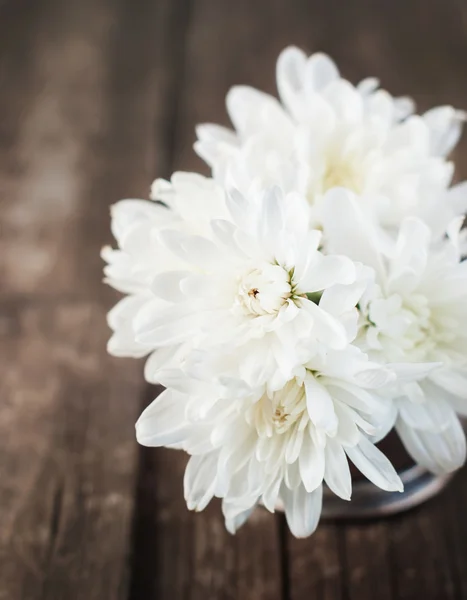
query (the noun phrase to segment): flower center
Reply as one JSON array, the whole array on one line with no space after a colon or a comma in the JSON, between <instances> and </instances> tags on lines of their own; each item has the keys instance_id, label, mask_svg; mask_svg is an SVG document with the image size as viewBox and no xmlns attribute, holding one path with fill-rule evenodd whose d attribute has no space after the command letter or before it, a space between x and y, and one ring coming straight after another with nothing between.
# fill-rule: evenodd
<instances>
[{"instance_id":1,"label":"flower center","mask_svg":"<svg viewBox=\"0 0 467 600\"><path fill-rule=\"evenodd\" d=\"M306 426L309 420L306 404L305 391L303 386L297 384L295 380L291 380L285 387L269 396L265 394L253 405L246 419L254 425L260 437L271 437L276 434L282 435L289 432L292 433L295 427L299 427Z\"/></svg>"},{"instance_id":2,"label":"flower center","mask_svg":"<svg viewBox=\"0 0 467 600\"><path fill-rule=\"evenodd\" d=\"M332 188L337 187L344 187L358 194L363 190L363 174L356 160L353 160L349 157L343 157L336 154L331 154L328 159L322 181L322 191L323 193Z\"/></svg>"},{"instance_id":3,"label":"flower center","mask_svg":"<svg viewBox=\"0 0 467 600\"><path fill-rule=\"evenodd\" d=\"M280 309L292 295L289 273L279 266L266 263L258 267L254 267L245 272L239 277L237 291L234 302L234 307L244 314L255 316L276 314Z\"/></svg>"}]
</instances>

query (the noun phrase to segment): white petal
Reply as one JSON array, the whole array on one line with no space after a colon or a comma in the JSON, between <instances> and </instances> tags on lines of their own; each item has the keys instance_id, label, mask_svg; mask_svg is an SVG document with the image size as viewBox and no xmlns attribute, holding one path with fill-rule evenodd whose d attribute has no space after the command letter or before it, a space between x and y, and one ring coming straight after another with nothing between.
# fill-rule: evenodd
<instances>
[{"instance_id":1,"label":"white petal","mask_svg":"<svg viewBox=\"0 0 467 600\"><path fill-rule=\"evenodd\" d=\"M291 113L294 114L297 107L297 97L303 88L303 78L307 62L307 58L304 52L295 47L287 47L280 55L277 62L276 74L278 90L282 101Z\"/></svg>"},{"instance_id":2,"label":"white petal","mask_svg":"<svg viewBox=\"0 0 467 600\"><path fill-rule=\"evenodd\" d=\"M366 438L363 435L357 447L351 448L346 448L345 450L350 459L354 464L369 480L382 489L388 491L403 491L403 485L393 466L383 453Z\"/></svg>"},{"instance_id":3,"label":"white petal","mask_svg":"<svg viewBox=\"0 0 467 600\"><path fill-rule=\"evenodd\" d=\"M284 477L284 482L287 487L292 490L298 487L301 483L301 478L299 468L299 464L297 460L292 464L288 464L286 467Z\"/></svg>"},{"instance_id":4,"label":"white petal","mask_svg":"<svg viewBox=\"0 0 467 600\"><path fill-rule=\"evenodd\" d=\"M367 281L360 280L348 285L334 285L324 290L318 305L331 315L339 316L355 308L361 298L364 291L367 286Z\"/></svg>"},{"instance_id":5,"label":"white petal","mask_svg":"<svg viewBox=\"0 0 467 600\"><path fill-rule=\"evenodd\" d=\"M158 370L171 363L179 349L176 345L171 347L158 349L151 353L146 362L144 368L144 378L150 383L159 383L157 376Z\"/></svg>"},{"instance_id":6,"label":"white petal","mask_svg":"<svg viewBox=\"0 0 467 600\"><path fill-rule=\"evenodd\" d=\"M178 231L172 230L163 230L158 233L159 238L163 244L177 256L186 262L204 270L209 271L220 269L225 265L227 256L223 250L207 239L201 236L184 234Z\"/></svg>"},{"instance_id":7,"label":"white petal","mask_svg":"<svg viewBox=\"0 0 467 600\"><path fill-rule=\"evenodd\" d=\"M204 141L230 144L234 147L237 143L237 137L233 131L225 127L215 124L207 123L205 124L200 124L196 126L196 133L199 140Z\"/></svg>"},{"instance_id":8,"label":"white petal","mask_svg":"<svg viewBox=\"0 0 467 600\"><path fill-rule=\"evenodd\" d=\"M134 316L150 299L150 295L144 294L139 295L130 295L123 298L111 309L107 315L107 323L111 329L115 330L126 325L127 322L131 320Z\"/></svg>"},{"instance_id":9,"label":"white petal","mask_svg":"<svg viewBox=\"0 0 467 600\"><path fill-rule=\"evenodd\" d=\"M222 250L212 242L200 236L187 236L183 241L183 248L190 262L206 270L210 271L220 269L225 265L226 256Z\"/></svg>"},{"instance_id":10,"label":"white petal","mask_svg":"<svg viewBox=\"0 0 467 600\"><path fill-rule=\"evenodd\" d=\"M299 457L304 450L303 447L305 435L303 429L295 428L287 444L285 455L285 459L286 463L291 464L295 462ZM277 449L280 450L280 444L277 444Z\"/></svg>"},{"instance_id":11,"label":"white petal","mask_svg":"<svg viewBox=\"0 0 467 600\"><path fill-rule=\"evenodd\" d=\"M388 369L383 368L379 365L375 365L373 366L369 365L369 368L361 371L355 375L354 380L357 384L367 389L377 389L384 386L396 378L395 374Z\"/></svg>"},{"instance_id":12,"label":"white petal","mask_svg":"<svg viewBox=\"0 0 467 600\"><path fill-rule=\"evenodd\" d=\"M133 318L141 308L152 302L146 295L141 295L135 296L131 295L125 297L116 304L107 315L108 324L114 332L107 344L107 350L111 355L121 357L129 357L139 358L148 354L151 349L146 346L142 345L136 341L133 329Z\"/></svg>"},{"instance_id":13,"label":"white petal","mask_svg":"<svg viewBox=\"0 0 467 600\"><path fill-rule=\"evenodd\" d=\"M399 231L399 235L397 240L396 255L391 262L391 275L388 282L388 289L396 292L401 289L409 293L415 288L426 267L428 256L428 250L431 234L429 228L421 220L414 218L406 218L402 223Z\"/></svg>"},{"instance_id":14,"label":"white petal","mask_svg":"<svg viewBox=\"0 0 467 600\"><path fill-rule=\"evenodd\" d=\"M238 244L235 236L237 229L233 223L226 220L219 219L211 221L211 227L217 242L223 244L232 252L242 258L246 256L245 254Z\"/></svg>"},{"instance_id":15,"label":"white petal","mask_svg":"<svg viewBox=\"0 0 467 600\"><path fill-rule=\"evenodd\" d=\"M197 382L194 381L184 375L180 368L166 368L158 371L158 382L165 387L172 389L183 394L189 395L190 393L195 391ZM179 418L184 418L181 414Z\"/></svg>"},{"instance_id":16,"label":"white petal","mask_svg":"<svg viewBox=\"0 0 467 600\"><path fill-rule=\"evenodd\" d=\"M372 228L351 194L341 189L335 188L327 193L324 200L323 218L324 228L327 235L329 251L336 254L343 254L354 260L362 263L373 268L378 276L384 280L385 276L385 270L376 239L376 233Z\"/></svg>"},{"instance_id":17,"label":"white petal","mask_svg":"<svg viewBox=\"0 0 467 600\"><path fill-rule=\"evenodd\" d=\"M240 509L240 511L228 516L225 516L225 525L228 532L234 535L238 529L246 522L256 507L256 504L251 507L245 510ZM223 508L224 516L228 511L227 507L228 505L224 500L223 504Z\"/></svg>"},{"instance_id":18,"label":"white petal","mask_svg":"<svg viewBox=\"0 0 467 600\"><path fill-rule=\"evenodd\" d=\"M325 468L325 463L324 450L315 446L312 441L309 435L305 435L304 437L299 459L299 469L301 478L304 486L307 492L311 492L321 485L323 480Z\"/></svg>"},{"instance_id":19,"label":"white petal","mask_svg":"<svg viewBox=\"0 0 467 600\"><path fill-rule=\"evenodd\" d=\"M289 490L284 484L281 489L281 498L284 504L286 519L290 530L295 537L300 538L309 537L316 529L320 518L322 506L322 485L309 494L302 485L293 490Z\"/></svg>"},{"instance_id":20,"label":"white petal","mask_svg":"<svg viewBox=\"0 0 467 600\"><path fill-rule=\"evenodd\" d=\"M185 439L188 431L188 425L183 417L188 397L172 390L165 390L144 410L136 424L136 436L139 443L146 446L163 446L180 447Z\"/></svg>"},{"instance_id":21,"label":"white petal","mask_svg":"<svg viewBox=\"0 0 467 600\"><path fill-rule=\"evenodd\" d=\"M262 126L269 126L272 121L276 127L287 127L287 117L279 103L274 97L248 86L235 86L229 90L226 99L227 111L237 132L241 135L246 135L250 134Z\"/></svg>"},{"instance_id":22,"label":"white petal","mask_svg":"<svg viewBox=\"0 0 467 600\"><path fill-rule=\"evenodd\" d=\"M261 239L267 242L273 247L281 230L284 228L284 217L281 204L282 202L281 192L279 188L273 187L264 194L261 205L261 212L258 221L258 232L260 239Z\"/></svg>"},{"instance_id":23,"label":"white petal","mask_svg":"<svg viewBox=\"0 0 467 600\"><path fill-rule=\"evenodd\" d=\"M395 114L396 120L400 121L405 119L409 116L415 112L415 103L412 98L404 96L393 99L394 100Z\"/></svg>"},{"instance_id":24,"label":"white petal","mask_svg":"<svg viewBox=\"0 0 467 600\"><path fill-rule=\"evenodd\" d=\"M311 420L316 427L323 429L331 434L336 431L338 423L332 398L326 388L321 384L308 371L304 382L306 393L307 410Z\"/></svg>"},{"instance_id":25,"label":"white petal","mask_svg":"<svg viewBox=\"0 0 467 600\"><path fill-rule=\"evenodd\" d=\"M341 445L333 439L328 439L325 448L325 470L324 479L327 486L337 495L345 500L350 500L352 489L352 481L349 467L346 455Z\"/></svg>"},{"instance_id":26,"label":"white petal","mask_svg":"<svg viewBox=\"0 0 467 600\"><path fill-rule=\"evenodd\" d=\"M192 300L201 299L205 308L212 307L217 307L219 303L222 303L223 282L215 275L191 274L180 282L180 286L185 301L191 298Z\"/></svg>"},{"instance_id":27,"label":"white petal","mask_svg":"<svg viewBox=\"0 0 467 600\"><path fill-rule=\"evenodd\" d=\"M363 110L363 102L362 98L355 88L348 82L342 79L336 79L327 85L323 92L323 96L333 108L336 114L345 124L352 125L361 121Z\"/></svg>"},{"instance_id":28,"label":"white petal","mask_svg":"<svg viewBox=\"0 0 467 600\"><path fill-rule=\"evenodd\" d=\"M170 302L178 302L186 300L186 296L182 292L180 288L180 282L185 278L190 275L190 271L169 271L157 275L153 281L151 288L154 294L159 297Z\"/></svg>"},{"instance_id":29,"label":"white petal","mask_svg":"<svg viewBox=\"0 0 467 600\"><path fill-rule=\"evenodd\" d=\"M249 461L253 455L255 446L254 445L257 440L254 436L252 429L245 424L244 429L237 428L235 438L233 442L228 444L224 444L220 452L218 465L219 477L227 476L229 478L234 474L239 472Z\"/></svg>"},{"instance_id":30,"label":"white petal","mask_svg":"<svg viewBox=\"0 0 467 600\"><path fill-rule=\"evenodd\" d=\"M189 510L202 511L207 505L213 497L216 480L218 452L212 452L206 455L192 456L189 461L186 468L184 478L184 495Z\"/></svg>"},{"instance_id":31,"label":"white petal","mask_svg":"<svg viewBox=\"0 0 467 600\"><path fill-rule=\"evenodd\" d=\"M357 84L356 88L363 96L367 96L372 94L379 87L380 83L379 79L372 77L367 77L361 81Z\"/></svg>"},{"instance_id":32,"label":"white petal","mask_svg":"<svg viewBox=\"0 0 467 600\"><path fill-rule=\"evenodd\" d=\"M389 433L394 427L398 414L398 410L395 402L390 402L389 406L384 418L379 415L377 417L377 434L370 436L370 440L375 444L377 444L386 437Z\"/></svg>"},{"instance_id":33,"label":"white petal","mask_svg":"<svg viewBox=\"0 0 467 600\"><path fill-rule=\"evenodd\" d=\"M434 401L441 397L444 399L457 414L467 418L467 397L462 397L449 391L444 387L440 386L434 382L432 379L423 381L423 389L426 395Z\"/></svg>"},{"instance_id":34,"label":"white petal","mask_svg":"<svg viewBox=\"0 0 467 600\"><path fill-rule=\"evenodd\" d=\"M456 110L450 106L440 106L432 109L426 112L423 116L424 121L426 122L430 130L431 137L430 141L432 153L437 156L445 156L450 153L458 141L462 132L462 126L465 119L464 113Z\"/></svg>"},{"instance_id":35,"label":"white petal","mask_svg":"<svg viewBox=\"0 0 467 600\"><path fill-rule=\"evenodd\" d=\"M275 509L281 485L282 477L281 473L279 472L272 478L267 488L262 495L262 502L266 509L273 513Z\"/></svg>"},{"instance_id":36,"label":"white petal","mask_svg":"<svg viewBox=\"0 0 467 600\"><path fill-rule=\"evenodd\" d=\"M448 392L461 398L467 399L467 374L454 369L440 368L430 374L430 379L442 388L448 391Z\"/></svg>"},{"instance_id":37,"label":"white petal","mask_svg":"<svg viewBox=\"0 0 467 600\"><path fill-rule=\"evenodd\" d=\"M236 189L231 189L226 196L226 204L231 217L233 221L238 227L247 229L250 224L248 221L248 217L250 213L248 203L244 196ZM239 247L243 248L242 243Z\"/></svg>"},{"instance_id":38,"label":"white petal","mask_svg":"<svg viewBox=\"0 0 467 600\"><path fill-rule=\"evenodd\" d=\"M165 207L146 200L126 199L118 202L111 207L111 213L112 219L111 224L112 232L120 247L124 244L124 239L127 233L135 224L144 222L151 223L161 226L173 219L173 214Z\"/></svg>"},{"instance_id":39,"label":"white petal","mask_svg":"<svg viewBox=\"0 0 467 600\"><path fill-rule=\"evenodd\" d=\"M321 91L334 81L339 78L339 72L336 65L330 57L323 53L314 53L308 60L304 71L305 85L306 89L312 91Z\"/></svg>"},{"instance_id":40,"label":"white petal","mask_svg":"<svg viewBox=\"0 0 467 600\"><path fill-rule=\"evenodd\" d=\"M359 415L351 408L345 404L338 401L335 404L335 409L338 420L338 427L336 437L340 444L346 447L353 447L357 445L361 437L361 434L356 422Z\"/></svg>"},{"instance_id":41,"label":"white petal","mask_svg":"<svg viewBox=\"0 0 467 600\"><path fill-rule=\"evenodd\" d=\"M344 256L326 256L317 252L312 263L308 264L300 280L297 282L299 290L304 293L311 293L323 290L335 284L352 284L355 280L356 273L354 264L351 260Z\"/></svg>"},{"instance_id":42,"label":"white petal","mask_svg":"<svg viewBox=\"0 0 467 600\"><path fill-rule=\"evenodd\" d=\"M137 342L134 338L134 334L131 327L124 327L113 333L107 343L107 351L111 356L120 357L140 358L146 356L151 350L151 349Z\"/></svg>"},{"instance_id":43,"label":"white petal","mask_svg":"<svg viewBox=\"0 0 467 600\"><path fill-rule=\"evenodd\" d=\"M466 444L464 432L456 416L452 415L451 426L440 433L435 433L423 432L412 427L406 424L402 418L398 419L396 425L396 429L405 447L417 463L434 473L444 473L454 471L464 464L466 456Z\"/></svg>"},{"instance_id":44,"label":"white petal","mask_svg":"<svg viewBox=\"0 0 467 600\"><path fill-rule=\"evenodd\" d=\"M136 340L142 344L146 344L152 347L165 346L179 343L186 340L199 331L199 326L201 313L196 313L196 307L191 306L186 303L180 303L155 311L140 312L136 317L134 321Z\"/></svg>"},{"instance_id":45,"label":"white petal","mask_svg":"<svg viewBox=\"0 0 467 600\"><path fill-rule=\"evenodd\" d=\"M427 397L423 403L417 403L407 400L398 402L399 407L400 417L409 426L417 429L434 432L439 432L446 428L451 422L451 409L445 400L441 398L432 399Z\"/></svg>"},{"instance_id":46,"label":"white petal","mask_svg":"<svg viewBox=\"0 0 467 600\"><path fill-rule=\"evenodd\" d=\"M347 333L342 323L315 304L307 299L302 299L301 304L302 308L308 312L313 317L313 327L312 332L318 340L328 345L329 347L337 349L344 348L348 342L347 337Z\"/></svg>"},{"instance_id":47,"label":"white petal","mask_svg":"<svg viewBox=\"0 0 467 600\"><path fill-rule=\"evenodd\" d=\"M464 181L452 186L447 192L447 200L452 207L455 215L464 214L467 210L467 181Z\"/></svg>"},{"instance_id":48,"label":"white petal","mask_svg":"<svg viewBox=\"0 0 467 600\"><path fill-rule=\"evenodd\" d=\"M436 369L441 366L441 363L389 363L387 366L396 373L397 379L401 382L419 381L423 379L433 372Z\"/></svg>"},{"instance_id":49,"label":"white petal","mask_svg":"<svg viewBox=\"0 0 467 600\"><path fill-rule=\"evenodd\" d=\"M332 392L333 396L343 403L357 410L367 414L381 414L386 412L384 404L379 396L371 393L357 385L336 379L331 379L328 386Z\"/></svg>"}]
</instances>

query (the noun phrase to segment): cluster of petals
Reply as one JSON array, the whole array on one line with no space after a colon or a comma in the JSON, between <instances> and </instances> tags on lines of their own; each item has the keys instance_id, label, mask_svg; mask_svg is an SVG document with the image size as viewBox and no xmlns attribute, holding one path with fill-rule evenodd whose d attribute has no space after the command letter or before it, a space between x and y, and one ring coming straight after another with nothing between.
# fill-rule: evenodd
<instances>
[{"instance_id":1,"label":"cluster of petals","mask_svg":"<svg viewBox=\"0 0 467 600\"><path fill-rule=\"evenodd\" d=\"M467 183L452 185L453 166L447 157L460 136L463 113L445 105L418 116L408 98L393 98L371 78L354 86L341 77L335 64L323 53L308 57L296 48L287 48L276 63L279 100L250 87L234 87L227 96L227 108L235 130L213 125L199 125L195 149L212 169L212 177L180 172L152 183L151 200L123 200L112 207L112 230L118 248L103 248L105 281L124 295L107 316L112 333L107 350L117 356L146 357L145 378L166 388L136 422L139 443L185 450L190 456L183 485L188 508L201 511L213 497L221 498L227 528L234 533L259 503L271 511L282 506L292 533L300 538L311 534L319 522L324 486L343 499L350 500L353 486L349 462L383 491L403 491L398 474L376 444L394 427L414 460L433 473L451 472L465 462L466 442L459 415L467 416L467 264L462 261L462 216L467 207Z\"/></svg>"},{"instance_id":2,"label":"cluster of petals","mask_svg":"<svg viewBox=\"0 0 467 600\"><path fill-rule=\"evenodd\" d=\"M328 199L325 221L330 249L338 250L355 259L364 258L375 274L374 284L367 290L360 302L360 330L357 343L378 364L390 364L398 376L397 390L392 394L397 412L396 429L407 449L417 463L435 473L450 472L460 467L466 459L466 440L458 415L467 417L467 262L462 261L459 249L459 229L462 223L459 219L453 222L445 239L435 242L429 228L418 218L408 217L401 223L397 238L392 245L385 244L351 193L336 189ZM344 219L336 221L333 216L336 210Z\"/></svg>"},{"instance_id":3,"label":"cluster of petals","mask_svg":"<svg viewBox=\"0 0 467 600\"><path fill-rule=\"evenodd\" d=\"M355 86L340 76L337 66L328 56L318 53L308 57L298 48L290 47L282 52L277 63L277 84L280 100L251 87L243 86L233 87L227 95L227 109L235 130L212 124L198 125L195 150L211 166L215 178L243 189L255 181L266 185L279 184L285 191L296 191L308 199L313 208L313 220L320 225L324 193L335 187L343 187L359 195L360 201L378 224L388 229L397 228L405 216L419 216L439 235L443 234L450 220L467 209L467 183L450 187L454 168L452 163L446 158L459 139L465 113L448 106L437 107L420 116L415 114L413 102L408 98L396 98L378 87L378 80L370 78Z\"/></svg>"}]
</instances>

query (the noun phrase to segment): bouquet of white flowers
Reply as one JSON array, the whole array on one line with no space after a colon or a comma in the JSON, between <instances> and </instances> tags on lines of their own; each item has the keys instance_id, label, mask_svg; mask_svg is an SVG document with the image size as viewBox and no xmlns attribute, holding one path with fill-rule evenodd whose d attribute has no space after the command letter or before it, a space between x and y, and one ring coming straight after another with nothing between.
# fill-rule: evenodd
<instances>
[{"instance_id":1,"label":"bouquet of white flowers","mask_svg":"<svg viewBox=\"0 0 467 600\"><path fill-rule=\"evenodd\" d=\"M283 50L276 67L280 100L249 87L234 87L227 96L227 108L235 130L209 124L198 127L195 150L212 168L212 178L178 171L169 181L157 179L152 186L151 201L125 199L112 207L112 229L119 249L104 248L106 282L126 295L107 316L113 333L107 349L116 356L146 357L145 378L166 388L143 413L135 426L140 444L181 449L191 455L183 483L189 509L202 510L214 496L222 498L227 528L234 533L259 502L272 512L280 502L292 533L300 538L314 532L321 514L323 484L343 499L350 500L352 488L349 460L374 484L387 491L402 491L402 483L392 464L376 445L394 427L414 461L436 474L453 471L464 463L467 444L457 415L467 415L467 262L462 262L463 215L467 207L467 182L452 186L453 166L446 158L459 138L464 114L446 105L417 116L409 98L394 98L368 78L355 87L341 77L335 64L324 54L306 55L294 47Z\"/></svg>"}]
</instances>

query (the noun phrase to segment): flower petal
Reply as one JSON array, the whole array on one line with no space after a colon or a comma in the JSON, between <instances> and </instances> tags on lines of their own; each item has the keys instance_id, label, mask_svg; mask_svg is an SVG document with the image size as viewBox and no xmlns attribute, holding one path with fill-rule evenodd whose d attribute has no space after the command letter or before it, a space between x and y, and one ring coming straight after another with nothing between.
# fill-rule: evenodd
<instances>
[{"instance_id":1,"label":"flower petal","mask_svg":"<svg viewBox=\"0 0 467 600\"><path fill-rule=\"evenodd\" d=\"M196 307L185 303L179 303L156 311L152 310L142 311L135 317L134 324L136 341L154 348L157 347L171 345L185 341L195 334L199 332L199 327L202 317L206 313L196 312Z\"/></svg>"},{"instance_id":2,"label":"flower petal","mask_svg":"<svg viewBox=\"0 0 467 600\"><path fill-rule=\"evenodd\" d=\"M337 254L342 254L373 268L378 276L384 280L385 276L385 271L375 234L362 211L350 193L342 189L335 188L327 192L324 200L323 221L328 241L328 251Z\"/></svg>"},{"instance_id":3,"label":"flower petal","mask_svg":"<svg viewBox=\"0 0 467 600\"><path fill-rule=\"evenodd\" d=\"M325 461L324 450L314 445L309 435L304 435L302 446L299 457L299 469L301 478L304 486L307 492L312 492L319 486L321 486L323 480L325 469Z\"/></svg>"},{"instance_id":4,"label":"flower petal","mask_svg":"<svg viewBox=\"0 0 467 600\"><path fill-rule=\"evenodd\" d=\"M216 481L218 452L215 451L208 454L196 456L191 456L186 468L184 478L184 495L189 510L203 511L213 497Z\"/></svg>"},{"instance_id":5,"label":"flower petal","mask_svg":"<svg viewBox=\"0 0 467 600\"><path fill-rule=\"evenodd\" d=\"M313 325L312 332L318 340L328 345L329 347L337 349L344 348L348 342L346 330L342 323L312 302L306 299L301 299L301 307L308 312L313 318Z\"/></svg>"},{"instance_id":6,"label":"flower petal","mask_svg":"<svg viewBox=\"0 0 467 600\"><path fill-rule=\"evenodd\" d=\"M305 79L305 88L310 91L317 92L322 90L334 81L339 79L339 71L333 60L327 55L323 53L315 53L309 58L305 67L304 77Z\"/></svg>"},{"instance_id":7,"label":"flower petal","mask_svg":"<svg viewBox=\"0 0 467 600\"><path fill-rule=\"evenodd\" d=\"M283 103L292 115L296 115L299 101L298 96L303 88L303 81L307 60L306 54L298 48L291 46L282 51L277 62L276 73L277 85L280 97Z\"/></svg>"},{"instance_id":8,"label":"flower petal","mask_svg":"<svg viewBox=\"0 0 467 600\"><path fill-rule=\"evenodd\" d=\"M308 413L312 422L316 427L324 430L330 434L335 433L338 425L337 417L334 408L334 404L332 398L327 390L323 385L319 383L311 373L307 372L304 382L306 394L306 401Z\"/></svg>"},{"instance_id":9,"label":"flower petal","mask_svg":"<svg viewBox=\"0 0 467 600\"><path fill-rule=\"evenodd\" d=\"M430 143L432 153L437 156L444 156L448 155L457 143L462 132L462 126L466 116L463 112L456 110L451 106L440 106L427 111L423 116L424 121L429 126L431 136Z\"/></svg>"},{"instance_id":10,"label":"flower petal","mask_svg":"<svg viewBox=\"0 0 467 600\"><path fill-rule=\"evenodd\" d=\"M403 485L396 471L390 462L381 451L366 438L363 435L358 445L352 448L345 448L346 453L354 464L369 480L382 489L388 491L403 491Z\"/></svg>"},{"instance_id":11,"label":"flower petal","mask_svg":"<svg viewBox=\"0 0 467 600\"><path fill-rule=\"evenodd\" d=\"M451 472L459 468L464 464L466 456L466 445L465 434L456 416L452 413L451 426L443 431L438 433L423 432L414 428L409 425L401 418L396 422L396 429L403 443L407 450L417 463L436 474Z\"/></svg>"},{"instance_id":12,"label":"flower petal","mask_svg":"<svg viewBox=\"0 0 467 600\"><path fill-rule=\"evenodd\" d=\"M155 277L151 286L152 292L159 298L172 302L178 302L185 301L186 297L180 289L180 284L182 280L192 274L188 271L166 271L168 272L161 273Z\"/></svg>"},{"instance_id":13,"label":"flower petal","mask_svg":"<svg viewBox=\"0 0 467 600\"><path fill-rule=\"evenodd\" d=\"M326 256L316 251L313 261L308 264L301 278L298 282L298 289L304 293L311 293L323 290L335 284L351 284L355 281L356 273L354 263L348 258L344 256Z\"/></svg>"},{"instance_id":14,"label":"flower petal","mask_svg":"<svg viewBox=\"0 0 467 600\"><path fill-rule=\"evenodd\" d=\"M188 397L172 390L165 390L144 410L136 424L136 436L139 443L145 446L168 446L176 448L181 448L189 430L189 426L183 417Z\"/></svg>"},{"instance_id":15,"label":"flower petal","mask_svg":"<svg viewBox=\"0 0 467 600\"><path fill-rule=\"evenodd\" d=\"M228 532L234 535L238 529L246 522L256 507L256 502L251 506L245 509L243 506L235 503L230 503L223 499L222 508L225 519L225 525Z\"/></svg>"},{"instance_id":16,"label":"flower petal","mask_svg":"<svg viewBox=\"0 0 467 600\"><path fill-rule=\"evenodd\" d=\"M330 437L327 441L325 449L325 470L324 479L327 486L337 495L345 500L350 500L352 489L352 481L347 458L341 444Z\"/></svg>"},{"instance_id":17,"label":"flower petal","mask_svg":"<svg viewBox=\"0 0 467 600\"><path fill-rule=\"evenodd\" d=\"M281 498L284 504L286 519L291 532L296 538L305 538L312 534L316 529L321 515L323 490L321 485L314 492L308 493L303 485L302 485L290 491L284 484L281 489Z\"/></svg>"}]
</instances>

